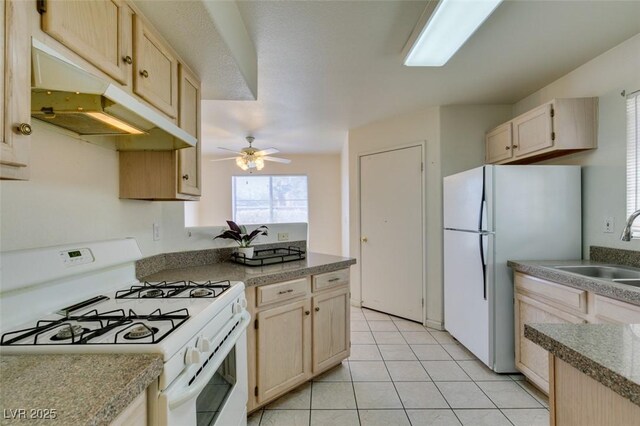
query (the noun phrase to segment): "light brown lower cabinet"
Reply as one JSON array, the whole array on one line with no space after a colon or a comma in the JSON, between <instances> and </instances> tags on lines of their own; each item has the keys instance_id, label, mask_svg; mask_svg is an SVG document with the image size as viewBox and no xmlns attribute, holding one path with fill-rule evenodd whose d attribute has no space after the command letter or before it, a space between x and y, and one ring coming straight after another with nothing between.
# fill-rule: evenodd
<instances>
[{"instance_id":1,"label":"light brown lower cabinet","mask_svg":"<svg viewBox=\"0 0 640 426\"><path fill-rule=\"evenodd\" d=\"M349 287L344 286L337 290L319 294L313 298L313 372L320 372L348 357L350 342L350 316Z\"/></svg>"},{"instance_id":2,"label":"light brown lower cabinet","mask_svg":"<svg viewBox=\"0 0 640 426\"><path fill-rule=\"evenodd\" d=\"M311 301L307 298L302 300L259 312L256 317L258 322L257 337L257 397L259 401L266 401L282 393L309 378L311 374Z\"/></svg>"},{"instance_id":3,"label":"light brown lower cabinet","mask_svg":"<svg viewBox=\"0 0 640 426\"><path fill-rule=\"evenodd\" d=\"M640 407L558 358L550 354L549 358L550 372L550 388L549 397L551 421L551 426L594 426L611 425L640 426Z\"/></svg>"},{"instance_id":4,"label":"light brown lower cabinet","mask_svg":"<svg viewBox=\"0 0 640 426\"><path fill-rule=\"evenodd\" d=\"M516 366L533 384L546 393L550 393L549 374L549 355L547 351L524 337L524 324L540 323L640 323L640 306L635 305L560 284L516 272L514 280L515 348L515 360Z\"/></svg>"},{"instance_id":5,"label":"light brown lower cabinet","mask_svg":"<svg viewBox=\"0 0 640 426\"><path fill-rule=\"evenodd\" d=\"M110 425L111 426L147 426L147 400L146 393L144 390L139 396L135 398L123 412L118 415Z\"/></svg>"},{"instance_id":6,"label":"light brown lower cabinet","mask_svg":"<svg viewBox=\"0 0 640 426\"><path fill-rule=\"evenodd\" d=\"M247 331L249 398L247 407L249 412L265 405L310 379L337 365L350 356L350 301L348 281L312 292L311 282L323 281L323 274L315 276L246 289L247 309L255 322Z\"/></svg>"}]
</instances>

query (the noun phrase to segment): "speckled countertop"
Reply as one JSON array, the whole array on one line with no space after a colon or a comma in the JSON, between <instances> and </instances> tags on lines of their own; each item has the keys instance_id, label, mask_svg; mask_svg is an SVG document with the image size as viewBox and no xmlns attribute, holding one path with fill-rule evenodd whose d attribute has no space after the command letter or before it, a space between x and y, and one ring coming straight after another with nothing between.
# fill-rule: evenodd
<instances>
[{"instance_id":1,"label":"speckled countertop","mask_svg":"<svg viewBox=\"0 0 640 426\"><path fill-rule=\"evenodd\" d=\"M584 290L637 305L640 305L640 287L636 287L605 280L572 273L553 268L553 266L572 265L602 265L606 263L585 260L576 260L572 261L509 261L507 265L516 271L544 279Z\"/></svg>"},{"instance_id":2,"label":"speckled countertop","mask_svg":"<svg viewBox=\"0 0 640 426\"><path fill-rule=\"evenodd\" d=\"M191 280L195 281L214 280L244 281L246 287L257 286L294 279L310 275L334 271L346 268L356 263L355 259L308 252L306 259L261 267L249 267L227 261L223 262L197 266L191 266L180 268L168 269L140 278L145 281L160 281Z\"/></svg>"},{"instance_id":3,"label":"speckled countertop","mask_svg":"<svg viewBox=\"0 0 640 426\"><path fill-rule=\"evenodd\" d=\"M640 324L630 325L594 324L526 324L524 333L525 337L547 350L555 356L624 397L640 407Z\"/></svg>"},{"instance_id":4,"label":"speckled countertop","mask_svg":"<svg viewBox=\"0 0 640 426\"><path fill-rule=\"evenodd\" d=\"M125 354L67 355L0 355L0 409L4 414L0 420L1 425L54 424L69 426L82 425L108 425L142 392L161 374L163 367L161 355L143 354ZM55 410L56 419L31 419L31 409ZM10 419L10 410L26 409L26 419Z\"/></svg>"}]
</instances>

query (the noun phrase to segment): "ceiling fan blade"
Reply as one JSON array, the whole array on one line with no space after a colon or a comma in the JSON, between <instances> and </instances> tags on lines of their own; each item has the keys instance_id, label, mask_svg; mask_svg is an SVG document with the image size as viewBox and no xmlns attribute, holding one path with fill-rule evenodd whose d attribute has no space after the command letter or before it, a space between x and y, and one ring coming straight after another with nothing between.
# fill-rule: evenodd
<instances>
[{"instance_id":1,"label":"ceiling fan blade","mask_svg":"<svg viewBox=\"0 0 640 426\"><path fill-rule=\"evenodd\" d=\"M282 158L265 156L267 157L262 157L265 161L269 161L276 162L280 163L287 164L291 163L291 160Z\"/></svg>"},{"instance_id":2,"label":"ceiling fan blade","mask_svg":"<svg viewBox=\"0 0 640 426\"><path fill-rule=\"evenodd\" d=\"M223 150L235 153L235 154L242 155L242 153L238 151L235 150L222 147L217 147L217 149Z\"/></svg>"},{"instance_id":3,"label":"ceiling fan blade","mask_svg":"<svg viewBox=\"0 0 640 426\"><path fill-rule=\"evenodd\" d=\"M225 157L227 158L223 158L211 159L210 161L214 162L221 161L230 160L234 160L238 157Z\"/></svg>"},{"instance_id":4,"label":"ceiling fan blade","mask_svg":"<svg viewBox=\"0 0 640 426\"><path fill-rule=\"evenodd\" d=\"M256 152L255 155L262 156L264 156L274 154L279 152L279 150L275 148L270 148L262 150Z\"/></svg>"}]
</instances>

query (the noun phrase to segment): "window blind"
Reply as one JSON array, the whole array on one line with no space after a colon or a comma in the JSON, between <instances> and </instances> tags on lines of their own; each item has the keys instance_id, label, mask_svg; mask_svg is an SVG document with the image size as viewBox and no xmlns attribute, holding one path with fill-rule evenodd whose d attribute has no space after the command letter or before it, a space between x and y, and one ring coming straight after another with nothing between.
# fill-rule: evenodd
<instances>
[{"instance_id":1,"label":"window blind","mask_svg":"<svg viewBox=\"0 0 640 426\"><path fill-rule=\"evenodd\" d=\"M626 99L627 123L627 217L640 208L640 108L640 90L628 95ZM634 225L632 231L635 238L640 237L640 218Z\"/></svg>"}]
</instances>

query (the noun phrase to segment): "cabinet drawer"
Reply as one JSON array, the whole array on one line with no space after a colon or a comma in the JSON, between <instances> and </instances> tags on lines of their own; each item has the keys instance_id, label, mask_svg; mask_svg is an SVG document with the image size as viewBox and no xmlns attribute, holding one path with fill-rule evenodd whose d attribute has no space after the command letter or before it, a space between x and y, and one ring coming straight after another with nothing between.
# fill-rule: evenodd
<instances>
[{"instance_id":1,"label":"cabinet drawer","mask_svg":"<svg viewBox=\"0 0 640 426\"><path fill-rule=\"evenodd\" d=\"M582 313L586 313L587 307L587 291L576 289L559 284L557 284L531 276L516 272L515 277L515 284L518 289L526 291L527 293L540 296L550 301Z\"/></svg>"},{"instance_id":2,"label":"cabinet drawer","mask_svg":"<svg viewBox=\"0 0 640 426\"><path fill-rule=\"evenodd\" d=\"M309 290L309 283L307 278L268 285L257 288L257 305L260 306L268 304L291 299L308 294Z\"/></svg>"},{"instance_id":3,"label":"cabinet drawer","mask_svg":"<svg viewBox=\"0 0 640 426\"><path fill-rule=\"evenodd\" d=\"M594 300L594 310L596 319L600 322L613 323L632 324L636 324L640 323L640 306L635 305L598 295L595 295Z\"/></svg>"},{"instance_id":4,"label":"cabinet drawer","mask_svg":"<svg viewBox=\"0 0 640 426\"><path fill-rule=\"evenodd\" d=\"M343 269L337 271L315 275L313 277L313 290L314 292L330 288L349 283L350 274L349 273L349 269Z\"/></svg>"}]
</instances>

